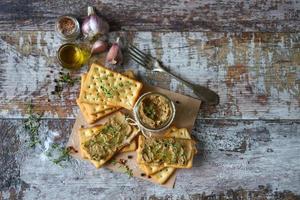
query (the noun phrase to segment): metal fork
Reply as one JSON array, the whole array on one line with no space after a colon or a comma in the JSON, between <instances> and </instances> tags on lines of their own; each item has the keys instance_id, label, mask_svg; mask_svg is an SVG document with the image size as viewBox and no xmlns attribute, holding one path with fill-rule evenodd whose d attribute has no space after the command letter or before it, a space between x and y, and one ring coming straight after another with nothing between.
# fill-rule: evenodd
<instances>
[{"instance_id":1,"label":"metal fork","mask_svg":"<svg viewBox=\"0 0 300 200\"><path fill-rule=\"evenodd\" d=\"M128 52L129 54L132 59L147 69L156 72L163 72L167 73L173 77L177 80L183 83L188 87L193 90L193 91L201 100L210 105L217 105L219 102L219 96L213 91L203 86L191 83L183 79L167 70L159 60L143 52L136 47L130 44L129 43Z\"/></svg>"}]
</instances>

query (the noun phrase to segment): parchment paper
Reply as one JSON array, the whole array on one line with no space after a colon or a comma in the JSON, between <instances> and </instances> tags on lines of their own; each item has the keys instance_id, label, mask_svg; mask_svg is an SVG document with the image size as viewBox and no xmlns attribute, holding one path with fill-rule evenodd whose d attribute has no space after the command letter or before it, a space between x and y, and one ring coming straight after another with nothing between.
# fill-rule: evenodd
<instances>
[{"instance_id":1,"label":"parchment paper","mask_svg":"<svg viewBox=\"0 0 300 200\"><path fill-rule=\"evenodd\" d=\"M174 103L176 107L176 115L174 121L172 125L178 128L187 128L191 133L201 104L200 100L160 88L146 85L144 85L142 92L143 93L151 91L159 92L169 97ZM79 128L85 128L94 126L96 124L102 124L106 122L113 114L110 115L100 120L93 125L89 125L84 119L84 118L80 112L77 117L74 125L68 142L66 147L72 146L78 152L72 152L71 155L78 159L82 159L80 150L79 146L80 146L78 131ZM136 151L132 152L122 153L117 154L114 158L116 160L122 159L126 160L126 164L132 170L133 176L147 180L152 182L156 184L160 184L153 180L150 176L148 177L139 169L136 163ZM120 172L125 172L124 167L119 164L106 164L105 167L113 171ZM176 177L176 171L163 186L169 188L173 188L175 183ZM120 112L125 112L130 114L130 112L124 109Z\"/></svg>"}]
</instances>

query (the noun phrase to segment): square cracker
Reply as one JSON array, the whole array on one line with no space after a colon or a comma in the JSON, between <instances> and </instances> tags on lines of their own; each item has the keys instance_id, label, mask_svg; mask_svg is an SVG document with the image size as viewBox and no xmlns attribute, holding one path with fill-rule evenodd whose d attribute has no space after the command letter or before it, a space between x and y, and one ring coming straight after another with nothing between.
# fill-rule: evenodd
<instances>
[{"instance_id":1,"label":"square cracker","mask_svg":"<svg viewBox=\"0 0 300 200\"><path fill-rule=\"evenodd\" d=\"M152 179L159 183L160 184L164 184L171 176L176 170L176 168L170 167L166 167L156 173L152 175L151 174Z\"/></svg>"},{"instance_id":2,"label":"square cracker","mask_svg":"<svg viewBox=\"0 0 300 200\"><path fill-rule=\"evenodd\" d=\"M86 73L85 73L81 75L81 86L79 95L79 99L78 101L82 103L85 108L86 112L89 114L95 114L103 111L109 109L113 108L116 106L108 105L105 98L100 98L98 104L94 104L84 103L82 102L83 96L83 91L84 83L86 79L87 75Z\"/></svg>"},{"instance_id":3,"label":"square cracker","mask_svg":"<svg viewBox=\"0 0 300 200\"><path fill-rule=\"evenodd\" d=\"M77 99L76 101L87 123L92 124L99 120L100 119L114 112L115 112L121 108L119 107L115 107L104 110L99 112L95 114L92 114L88 113L85 106L87 105L81 102Z\"/></svg>"},{"instance_id":4,"label":"square cracker","mask_svg":"<svg viewBox=\"0 0 300 200\"><path fill-rule=\"evenodd\" d=\"M184 165L175 164L161 163L162 164L157 163L153 163L151 164L162 165L165 167L184 168L191 168L192 166L193 159L194 155L196 152L195 143L193 140L189 139L174 138L178 141L183 145L185 149L187 154L187 158L188 162ZM138 141L137 158L137 163L142 164L149 164L145 162L142 155L143 149L144 146L147 141L145 140L150 140L155 138L146 139L145 137L141 136L140 136ZM161 139L163 139L162 137Z\"/></svg>"},{"instance_id":5,"label":"square cracker","mask_svg":"<svg viewBox=\"0 0 300 200\"><path fill-rule=\"evenodd\" d=\"M112 116L109 120L109 121L103 125L99 125L89 128L80 128L79 130L80 150L81 153L83 158L86 158L95 165L96 168L100 168L102 166L109 160L120 150L131 142L139 132L139 131L136 127L132 126L127 122L124 114L120 112L118 112ZM116 147L115 151L111 152L107 157L98 161L97 160L93 160L89 154L84 147L83 143L87 142L88 141L94 136L98 134L105 134L103 133L99 133L99 131L103 129L107 123L110 123L111 118L123 124L126 123L128 127L129 125L130 127L130 135L126 138L124 138L124 139L120 145Z\"/></svg>"},{"instance_id":6,"label":"square cracker","mask_svg":"<svg viewBox=\"0 0 300 200\"><path fill-rule=\"evenodd\" d=\"M83 99L80 100L86 103L97 104L101 103L101 98L105 98L109 105L118 106L123 107L127 109L132 110L135 103L141 90L143 85L139 82L121 74L110 70L102 66L96 64L92 64L87 76L86 80L84 83L82 92Z\"/></svg>"},{"instance_id":7,"label":"square cracker","mask_svg":"<svg viewBox=\"0 0 300 200\"><path fill-rule=\"evenodd\" d=\"M131 152L136 150L137 148L136 140L134 139L131 143L120 150L120 153Z\"/></svg>"},{"instance_id":8,"label":"square cracker","mask_svg":"<svg viewBox=\"0 0 300 200\"><path fill-rule=\"evenodd\" d=\"M176 168L170 167L166 167L161 170L157 172L150 176L160 184L164 184L176 170ZM172 127L163 135L166 137L172 137L186 139L191 139L191 137L189 133L186 128L177 129L176 127Z\"/></svg>"},{"instance_id":9,"label":"square cracker","mask_svg":"<svg viewBox=\"0 0 300 200\"><path fill-rule=\"evenodd\" d=\"M175 127L171 127L165 132L163 137L172 137L186 139L191 139L191 137L189 133L186 128L181 128L179 129ZM147 175L152 175L160 171L166 167L164 165L146 164L138 164L139 168L143 170ZM167 173L173 171L171 169L169 170L162 170Z\"/></svg>"}]
</instances>

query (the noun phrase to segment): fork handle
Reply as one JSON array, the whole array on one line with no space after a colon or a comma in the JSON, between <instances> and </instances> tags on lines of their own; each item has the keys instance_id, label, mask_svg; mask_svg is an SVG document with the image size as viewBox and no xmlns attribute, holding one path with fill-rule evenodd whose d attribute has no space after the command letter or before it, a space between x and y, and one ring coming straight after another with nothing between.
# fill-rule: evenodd
<instances>
[{"instance_id":1,"label":"fork handle","mask_svg":"<svg viewBox=\"0 0 300 200\"><path fill-rule=\"evenodd\" d=\"M183 83L188 87L193 90L194 94L195 94L203 101L209 105L217 105L219 102L219 98L218 94L211 90L207 88L200 85L194 84L191 83L183 79L176 75L165 69L163 69L163 71L169 74L177 80Z\"/></svg>"}]
</instances>

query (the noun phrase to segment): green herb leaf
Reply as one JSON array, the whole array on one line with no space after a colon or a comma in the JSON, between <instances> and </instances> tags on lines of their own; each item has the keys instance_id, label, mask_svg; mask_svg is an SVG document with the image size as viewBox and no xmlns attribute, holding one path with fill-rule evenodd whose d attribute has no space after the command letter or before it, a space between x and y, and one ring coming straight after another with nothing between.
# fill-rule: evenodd
<instances>
[{"instance_id":1,"label":"green herb leaf","mask_svg":"<svg viewBox=\"0 0 300 200\"><path fill-rule=\"evenodd\" d=\"M111 98L113 97L112 91L103 85L100 85L101 90L102 90L106 97Z\"/></svg>"},{"instance_id":2,"label":"green herb leaf","mask_svg":"<svg viewBox=\"0 0 300 200\"><path fill-rule=\"evenodd\" d=\"M146 116L152 119L154 119L156 114L156 111L153 104L148 104L150 105L145 105L144 110L144 114L145 112Z\"/></svg>"},{"instance_id":3,"label":"green herb leaf","mask_svg":"<svg viewBox=\"0 0 300 200\"><path fill-rule=\"evenodd\" d=\"M79 78L72 78L70 74L71 73L62 73L60 77L59 82L64 83L65 83L70 86L74 86L74 85L78 80L79 82Z\"/></svg>"},{"instance_id":4,"label":"green herb leaf","mask_svg":"<svg viewBox=\"0 0 300 200\"><path fill-rule=\"evenodd\" d=\"M67 86L74 86L76 82L77 82L81 79L77 78L75 78L71 77L70 73L66 73L60 72L59 80L55 79L56 84L54 89L55 90L51 92L51 93L60 97L64 87Z\"/></svg>"},{"instance_id":5,"label":"green herb leaf","mask_svg":"<svg viewBox=\"0 0 300 200\"><path fill-rule=\"evenodd\" d=\"M54 162L52 163L59 164L64 161L69 161L70 159L70 154L69 156L70 150L67 148L61 147L57 150L59 151L59 156L51 161Z\"/></svg>"},{"instance_id":6,"label":"green herb leaf","mask_svg":"<svg viewBox=\"0 0 300 200\"><path fill-rule=\"evenodd\" d=\"M24 124L23 123L24 128L28 134L30 139L29 144L30 147L35 148L37 144L39 144L41 143L38 132L40 125L40 121L42 116L43 115L34 113L33 110L34 106L33 105L31 100L29 104L27 109L28 115L29 115L27 119L25 119Z\"/></svg>"},{"instance_id":7,"label":"green herb leaf","mask_svg":"<svg viewBox=\"0 0 300 200\"><path fill-rule=\"evenodd\" d=\"M116 165L117 163L118 162L114 159L112 159L110 163L113 165Z\"/></svg>"}]
</instances>

